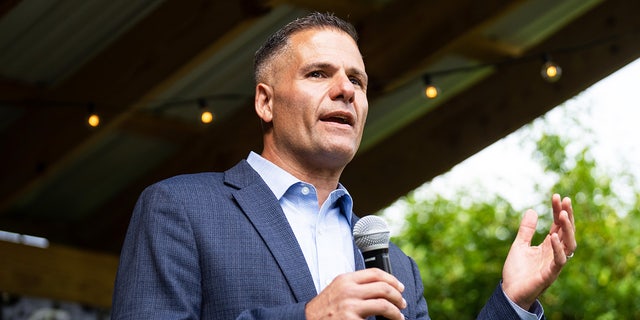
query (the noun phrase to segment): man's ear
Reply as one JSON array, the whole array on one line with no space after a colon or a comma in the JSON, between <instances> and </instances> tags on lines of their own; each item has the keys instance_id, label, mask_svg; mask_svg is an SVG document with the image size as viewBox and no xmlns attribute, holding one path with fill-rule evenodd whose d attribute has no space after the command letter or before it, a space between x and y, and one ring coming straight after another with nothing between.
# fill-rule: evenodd
<instances>
[{"instance_id":1,"label":"man's ear","mask_svg":"<svg viewBox=\"0 0 640 320\"><path fill-rule=\"evenodd\" d=\"M268 123L272 122L273 116L272 108L273 106L273 89L268 85L263 83L259 83L256 85L255 98L255 110L257 114L262 120L263 122Z\"/></svg>"}]
</instances>

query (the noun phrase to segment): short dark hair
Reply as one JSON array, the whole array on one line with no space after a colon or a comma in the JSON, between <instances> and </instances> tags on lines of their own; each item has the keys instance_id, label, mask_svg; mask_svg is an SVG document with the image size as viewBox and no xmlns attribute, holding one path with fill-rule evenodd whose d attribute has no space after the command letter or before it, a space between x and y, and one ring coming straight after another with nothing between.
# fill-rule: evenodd
<instances>
[{"instance_id":1,"label":"short dark hair","mask_svg":"<svg viewBox=\"0 0 640 320\"><path fill-rule=\"evenodd\" d=\"M333 28L344 32L350 36L356 43L358 40L358 35L354 26L348 22L338 17L331 13L324 13L314 12L306 16L292 21L271 35L260 48L256 51L254 59L254 76L256 83L260 81L265 66L270 59L285 48L291 36L297 32L316 28L320 29L327 28Z\"/></svg>"}]
</instances>

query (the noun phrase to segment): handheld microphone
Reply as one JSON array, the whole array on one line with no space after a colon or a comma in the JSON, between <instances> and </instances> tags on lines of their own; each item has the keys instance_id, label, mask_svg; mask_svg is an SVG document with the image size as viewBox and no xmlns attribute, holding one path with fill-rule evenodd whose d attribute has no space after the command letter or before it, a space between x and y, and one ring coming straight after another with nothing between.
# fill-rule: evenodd
<instances>
[{"instance_id":1,"label":"handheld microphone","mask_svg":"<svg viewBox=\"0 0 640 320\"><path fill-rule=\"evenodd\" d=\"M373 215L369 215L362 218L355 224L353 232L354 239L357 246L363 255L366 268L378 268L392 274L392 269L389 260L389 256L388 252L390 236L390 231L386 222L382 218ZM376 316L376 320L387 320L387 318L380 316Z\"/></svg>"},{"instance_id":2,"label":"handheld microphone","mask_svg":"<svg viewBox=\"0 0 640 320\"><path fill-rule=\"evenodd\" d=\"M383 270L389 273L392 273L388 252L390 235L390 231L386 222L379 216L369 215L362 218L355 224L353 232L355 242L363 255L366 268L371 268L375 267Z\"/></svg>"}]
</instances>

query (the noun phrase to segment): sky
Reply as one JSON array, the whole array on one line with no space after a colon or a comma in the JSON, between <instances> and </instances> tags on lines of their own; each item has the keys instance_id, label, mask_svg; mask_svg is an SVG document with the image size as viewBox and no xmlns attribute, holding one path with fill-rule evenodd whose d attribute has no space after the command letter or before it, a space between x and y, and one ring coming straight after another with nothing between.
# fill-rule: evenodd
<instances>
[{"instance_id":1,"label":"sky","mask_svg":"<svg viewBox=\"0 0 640 320\"><path fill-rule=\"evenodd\" d=\"M539 194L534 187L534 182L543 186L543 190L550 188L556 178L548 176L532 158L536 140L545 129L575 141L567 151L570 156L587 145L597 164L609 173L632 172L637 179L640 175L640 59L633 62L592 86L544 115L457 165L448 172L435 178L415 190L415 198L420 199L428 199L438 194L448 197L455 191L465 187L471 195L497 194L508 200L515 209L523 211L550 198L550 194ZM382 212L396 230L401 223L404 204L400 200ZM615 190L624 196L631 189L623 183L614 184Z\"/></svg>"}]
</instances>

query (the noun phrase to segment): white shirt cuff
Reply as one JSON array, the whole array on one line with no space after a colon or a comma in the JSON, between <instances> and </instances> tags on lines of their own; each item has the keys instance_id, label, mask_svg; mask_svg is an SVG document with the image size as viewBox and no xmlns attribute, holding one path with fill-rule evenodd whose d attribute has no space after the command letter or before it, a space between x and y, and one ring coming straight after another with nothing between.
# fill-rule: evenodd
<instances>
[{"instance_id":1,"label":"white shirt cuff","mask_svg":"<svg viewBox=\"0 0 640 320\"><path fill-rule=\"evenodd\" d=\"M536 300L529 310L530 311L525 310L518 305L514 302L502 291L502 292L507 300L514 309L518 315L522 320L539 320L543 318L544 312L542 306L538 300Z\"/></svg>"}]
</instances>

